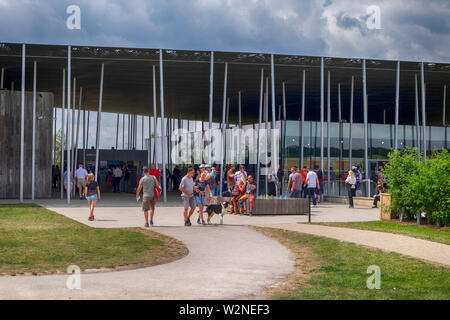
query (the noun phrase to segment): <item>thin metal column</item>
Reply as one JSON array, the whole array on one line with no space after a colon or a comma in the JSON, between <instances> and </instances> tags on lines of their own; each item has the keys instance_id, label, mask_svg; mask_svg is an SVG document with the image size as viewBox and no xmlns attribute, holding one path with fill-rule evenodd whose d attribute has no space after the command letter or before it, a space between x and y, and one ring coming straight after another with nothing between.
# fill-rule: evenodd
<instances>
[{"instance_id":1,"label":"thin metal column","mask_svg":"<svg viewBox=\"0 0 450 320\"><path fill-rule=\"evenodd\" d=\"M144 115L142 115L141 118L141 147L143 151L144 149Z\"/></svg>"},{"instance_id":2,"label":"thin metal column","mask_svg":"<svg viewBox=\"0 0 450 320\"><path fill-rule=\"evenodd\" d=\"M278 168L278 150L276 150L276 145L275 141L276 137L274 133L275 132L276 124L275 102L276 98L275 93L275 81L274 60L274 56L275 55L271 54L271 93L272 115L272 134L270 135L272 138L272 144L271 142L272 148L271 153L272 157L271 161L272 169L276 175Z\"/></svg>"},{"instance_id":3,"label":"thin metal column","mask_svg":"<svg viewBox=\"0 0 450 320\"><path fill-rule=\"evenodd\" d=\"M78 148L79 134L80 118L81 104L82 100L82 96L83 88L80 86L79 96L78 105L77 125L76 131L75 146L74 166L75 170L76 170L78 162Z\"/></svg>"},{"instance_id":4,"label":"thin metal column","mask_svg":"<svg viewBox=\"0 0 450 320\"><path fill-rule=\"evenodd\" d=\"M282 83L282 98L283 118L282 120L280 115L279 119L280 117L280 122L282 129L282 152L281 165L281 169L284 170L284 163L285 159L284 154L285 156L286 132L286 88L284 80ZM284 189L284 178L281 182L281 195Z\"/></svg>"},{"instance_id":5,"label":"thin metal column","mask_svg":"<svg viewBox=\"0 0 450 320\"><path fill-rule=\"evenodd\" d=\"M399 92L400 72L400 61L397 61L396 81L396 88L395 107L395 121L394 140L394 149L397 150L398 148L398 134L399 114Z\"/></svg>"},{"instance_id":6,"label":"thin metal column","mask_svg":"<svg viewBox=\"0 0 450 320\"><path fill-rule=\"evenodd\" d=\"M116 141L115 148L117 151L118 147L118 143L119 127L119 119L120 115L118 112L117 116L116 127Z\"/></svg>"},{"instance_id":7,"label":"thin metal column","mask_svg":"<svg viewBox=\"0 0 450 320\"><path fill-rule=\"evenodd\" d=\"M74 143L75 139L75 120L76 100L76 77L73 78L72 99L73 99L71 111L72 122L71 125L71 151L70 149L71 157L72 171L71 171L74 175L76 168L75 161L75 149L74 151L75 145ZM72 193L75 194L75 188L73 188Z\"/></svg>"},{"instance_id":8,"label":"thin metal column","mask_svg":"<svg viewBox=\"0 0 450 320\"><path fill-rule=\"evenodd\" d=\"M269 96L268 91L269 91L268 86L268 77L266 77L265 88L265 95L264 114L265 130L266 134L265 159L266 167L265 188L265 194L268 194L268 181L267 176L268 172L268 140L267 142L268 135L267 133L269 128L268 104L269 106L268 99Z\"/></svg>"},{"instance_id":9,"label":"thin metal column","mask_svg":"<svg viewBox=\"0 0 450 320\"><path fill-rule=\"evenodd\" d=\"M211 156L212 158L212 135L211 137L212 131L212 127L213 107L213 95L214 65L214 51L211 51L210 64L210 82L209 103L209 138L208 136L209 144L209 155L208 159L209 163L213 162Z\"/></svg>"},{"instance_id":10,"label":"thin metal column","mask_svg":"<svg viewBox=\"0 0 450 320\"><path fill-rule=\"evenodd\" d=\"M227 99L227 88L228 66L228 62L225 62L224 80L223 99L222 118L221 135L222 135L221 139L222 143L221 148L221 157L220 178L219 195L221 196L222 194L222 190L224 169L224 165L225 143L225 123Z\"/></svg>"},{"instance_id":11,"label":"thin metal column","mask_svg":"<svg viewBox=\"0 0 450 320\"><path fill-rule=\"evenodd\" d=\"M156 67L157 66L153 65L153 113L153 136L154 141L153 148L153 154L152 158L153 158L152 162L156 165L156 155L155 157L156 151L156 140L157 134L156 136L157 130L157 108L156 103L157 105L156 88Z\"/></svg>"},{"instance_id":12,"label":"thin metal column","mask_svg":"<svg viewBox=\"0 0 450 320\"><path fill-rule=\"evenodd\" d=\"M125 114L122 114L122 150L125 150Z\"/></svg>"},{"instance_id":13,"label":"thin metal column","mask_svg":"<svg viewBox=\"0 0 450 320\"><path fill-rule=\"evenodd\" d=\"M86 148L89 149L89 135L90 119L90 111L88 110L87 122L86 133Z\"/></svg>"},{"instance_id":14,"label":"thin metal column","mask_svg":"<svg viewBox=\"0 0 450 320\"><path fill-rule=\"evenodd\" d=\"M422 116L423 140L423 159L426 160L427 147L426 144L426 116L425 103L426 99L425 94L424 71L424 64L425 63L421 62L421 88L422 96L421 94L422 112Z\"/></svg>"},{"instance_id":15,"label":"thin metal column","mask_svg":"<svg viewBox=\"0 0 450 320\"><path fill-rule=\"evenodd\" d=\"M328 71L327 84L327 182L328 180L327 192L329 195L330 180L331 174L330 176L331 166L331 155L330 140L331 142L330 136L330 132L331 112L331 108L330 104L331 96L331 76L330 71Z\"/></svg>"},{"instance_id":16,"label":"thin metal column","mask_svg":"<svg viewBox=\"0 0 450 320\"><path fill-rule=\"evenodd\" d=\"M2 66L1 70L0 81L0 89L3 89L4 83L4 69Z\"/></svg>"},{"instance_id":17,"label":"thin metal column","mask_svg":"<svg viewBox=\"0 0 450 320\"><path fill-rule=\"evenodd\" d=\"M36 92L37 70L37 63L38 62L34 61L33 66L33 99L32 120L32 170L31 193L31 197L33 201L35 198L35 162L36 140L36 136L35 138L36 132Z\"/></svg>"},{"instance_id":18,"label":"thin metal column","mask_svg":"<svg viewBox=\"0 0 450 320\"><path fill-rule=\"evenodd\" d=\"M73 182L71 178L71 158L70 151L72 147L71 120L72 122L71 103L71 46L68 46L67 69L67 105L68 119L67 130L68 134L67 145L68 143L67 150L67 181L68 192L66 192L67 196L67 203L70 204L70 198L71 194L68 190L72 190L72 186Z\"/></svg>"},{"instance_id":19,"label":"thin metal column","mask_svg":"<svg viewBox=\"0 0 450 320\"><path fill-rule=\"evenodd\" d=\"M420 141L420 131L419 112L419 106L418 89L418 85L417 72L415 75L415 123L416 129L417 143L418 153L420 154L421 147L420 146L421 142Z\"/></svg>"},{"instance_id":20,"label":"thin metal column","mask_svg":"<svg viewBox=\"0 0 450 320\"><path fill-rule=\"evenodd\" d=\"M354 76L352 76L351 84L351 88L350 107L350 117L349 136L349 169L351 169L352 165L352 150L353 140L352 136L353 116L353 109L354 89Z\"/></svg>"},{"instance_id":21,"label":"thin metal column","mask_svg":"<svg viewBox=\"0 0 450 320\"><path fill-rule=\"evenodd\" d=\"M365 171L365 175L367 187L367 192L366 196L370 198L370 180L369 182L370 177L368 155L368 117L367 94L366 71L366 61L364 58L362 62L363 90L363 105L364 111L363 109L364 119L364 143Z\"/></svg>"},{"instance_id":22,"label":"thin metal column","mask_svg":"<svg viewBox=\"0 0 450 320\"><path fill-rule=\"evenodd\" d=\"M160 50L160 62L159 60L160 66L160 97L161 119L161 130L162 152L162 174L164 185L163 192L163 196L164 202L167 202L167 196L166 191L168 187L166 179L166 158L165 160L166 153L164 139L165 130L164 109L164 94L163 71L163 52L161 48Z\"/></svg>"},{"instance_id":23,"label":"thin metal column","mask_svg":"<svg viewBox=\"0 0 450 320\"><path fill-rule=\"evenodd\" d=\"M20 197L20 202L23 202L23 191L24 183L23 185L24 167L24 133L25 101L25 63L26 49L26 45L22 43L22 73L21 77L22 81L21 86L22 87L21 92L21 120L20 143L20 194L19 199Z\"/></svg>"},{"instance_id":24,"label":"thin metal column","mask_svg":"<svg viewBox=\"0 0 450 320\"><path fill-rule=\"evenodd\" d=\"M257 196L259 196L259 192L260 172L260 158L259 137L259 131L261 127L262 123L262 119L263 101L263 97L264 77L264 68L261 68L260 90L259 111L258 131L257 138L257 166L256 185L257 187L256 192Z\"/></svg>"},{"instance_id":25,"label":"thin metal column","mask_svg":"<svg viewBox=\"0 0 450 320\"><path fill-rule=\"evenodd\" d=\"M320 156L320 169L323 170L324 164L324 59L325 58L321 57L321 90L320 103L321 103L320 107L320 111L321 131L321 137Z\"/></svg>"},{"instance_id":26,"label":"thin metal column","mask_svg":"<svg viewBox=\"0 0 450 320\"><path fill-rule=\"evenodd\" d=\"M95 180L98 181L99 163L99 151L100 135L101 119L102 105L103 91L104 71L104 63L102 63L101 66L100 86L99 99L98 113L97 117L96 144L96 155L95 176Z\"/></svg>"},{"instance_id":27,"label":"thin metal column","mask_svg":"<svg viewBox=\"0 0 450 320\"><path fill-rule=\"evenodd\" d=\"M83 165L85 169L86 167L86 159L85 155L86 147L86 137L85 133L86 127L86 109L84 106L83 111L83 126L82 131L83 129L83 136L82 134L83 140Z\"/></svg>"},{"instance_id":28,"label":"thin metal column","mask_svg":"<svg viewBox=\"0 0 450 320\"><path fill-rule=\"evenodd\" d=\"M444 85L443 94L443 113L442 124L445 128L446 122L446 85Z\"/></svg>"},{"instance_id":29,"label":"thin metal column","mask_svg":"<svg viewBox=\"0 0 450 320\"><path fill-rule=\"evenodd\" d=\"M54 114L54 119L53 117L54 122L53 127L54 125L53 134L53 157L52 164L55 165L56 165L56 137L57 129L56 131L57 123L57 108L53 106Z\"/></svg>"},{"instance_id":30,"label":"thin metal column","mask_svg":"<svg viewBox=\"0 0 450 320\"><path fill-rule=\"evenodd\" d=\"M64 195L64 191L62 177L64 173L64 165L65 141L65 85L66 77L65 73L66 69L64 67L63 69L62 90L62 111L61 109L62 114L61 121L62 121L61 126L61 139L60 143L61 147L61 156L60 171L61 173L60 178L61 200L63 200Z\"/></svg>"},{"instance_id":31,"label":"thin metal column","mask_svg":"<svg viewBox=\"0 0 450 320\"><path fill-rule=\"evenodd\" d=\"M303 70L302 75L302 95L301 114L301 140L300 165L302 169L304 165L304 130L305 110L305 86L306 74L306 70Z\"/></svg>"}]
</instances>

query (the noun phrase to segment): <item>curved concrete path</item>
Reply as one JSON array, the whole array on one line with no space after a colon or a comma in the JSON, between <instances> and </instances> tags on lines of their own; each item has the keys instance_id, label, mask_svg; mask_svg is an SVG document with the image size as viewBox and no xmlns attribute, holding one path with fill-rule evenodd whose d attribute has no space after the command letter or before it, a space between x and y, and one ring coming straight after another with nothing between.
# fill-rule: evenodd
<instances>
[{"instance_id":1,"label":"curved concrete path","mask_svg":"<svg viewBox=\"0 0 450 320\"><path fill-rule=\"evenodd\" d=\"M123 271L85 274L81 274L81 290L70 290L66 288L67 275L0 277L0 299L260 299L264 297L264 289L280 282L294 270L294 257L288 249L276 242L244 226L193 226L189 227L155 227L154 230L176 238L185 243L189 250L188 256L171 263L139 269Z\"/></svg>"},{"instance_id":2,"label":"curved concrete path","mask_svg":"<svg viewBox=\"0 0 450 320\"><path fill-rule=\"evenodd\" d=\"M450 266L450 245L434 242L397 234L374 231L353 229L349 228L335 227L305 224L275 224L271 225L261 225L263 226L275 228L309 234L326 237L353 243L360 245L367 246L391 252L396 252L401 254L433 263Z\"/></svg>"}]
</instances>

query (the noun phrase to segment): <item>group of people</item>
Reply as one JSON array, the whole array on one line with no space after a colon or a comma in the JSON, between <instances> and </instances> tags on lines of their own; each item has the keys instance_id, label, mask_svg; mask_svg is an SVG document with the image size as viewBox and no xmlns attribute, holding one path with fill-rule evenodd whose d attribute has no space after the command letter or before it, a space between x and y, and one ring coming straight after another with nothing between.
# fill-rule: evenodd
<instances>
[{"instance_id":1,"label":"group of people","mask_svg":"<svg viewBox=\"0 0 450 320\"><path fill-rule=\"evenodd\" d=\"M305 166L300 170L295 166L291 167L287 187L288 192L290 192L290 198L305 198L308 196L310 197L313 203L313 207L317 207L317 203L322 201L323 189L323 172L316 167L316 170L311 170L309 167Z\"/></svg>"}]
</instances>

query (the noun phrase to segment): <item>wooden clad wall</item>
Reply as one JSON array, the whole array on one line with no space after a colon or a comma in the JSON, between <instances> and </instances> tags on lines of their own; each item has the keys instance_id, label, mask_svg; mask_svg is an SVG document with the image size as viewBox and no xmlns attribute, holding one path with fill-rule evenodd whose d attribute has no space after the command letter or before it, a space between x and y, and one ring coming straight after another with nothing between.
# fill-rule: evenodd
<instances>
[{"instance_id":1,"label":"wooden clad wall","mask_svg":"<svg viewBox=\"0 0 450 320\"><path fill-rule=\"evenodd\" d=\"M14 91L0 90L0 199L19 198L20 186L20 148L21 102L21 91ZM51 196L51 173L52 157L53 93L38 92L36 100L36 156L35 198L47 198ZM31 198L31 172L32 150L32 92L26 92L25 94L24 159L24 198Z\"/></svg>"}]
</instances>

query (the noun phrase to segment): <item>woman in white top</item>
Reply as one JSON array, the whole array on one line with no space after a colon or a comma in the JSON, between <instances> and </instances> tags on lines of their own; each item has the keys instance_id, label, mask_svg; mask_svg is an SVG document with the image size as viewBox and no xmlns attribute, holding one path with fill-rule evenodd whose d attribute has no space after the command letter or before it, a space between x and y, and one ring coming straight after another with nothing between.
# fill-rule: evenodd
<instances>
[{"instance_id":1,"label":"woman in white top","mask_svg":"<svg viewBox=\"0 0 450 320\"><path fill-rule=\"evenodd\" d=\"M356 178L355 173L351 170L350 170L346 179L345 182L347 184L348 192L349 204L349 208L353 208L353 197L355 196L356 190Z\"/></svg>"}]
</instances>

